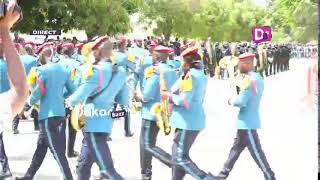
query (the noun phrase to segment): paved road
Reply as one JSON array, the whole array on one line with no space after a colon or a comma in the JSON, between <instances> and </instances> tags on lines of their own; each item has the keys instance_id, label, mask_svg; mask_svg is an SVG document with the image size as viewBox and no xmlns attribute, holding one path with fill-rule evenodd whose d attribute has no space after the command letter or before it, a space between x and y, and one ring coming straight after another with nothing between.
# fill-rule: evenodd
<instances>
[{"instance_id":1,"label":"paved road","mask_svg":"<svg viewBox=\"0 0 320 180\"><path fill-rule=\"evenodd\" d=\"M262 145L269 161L279 180L311 180L316 179L317 167L317 114L308 105L305 98L306 92L306 60L291 60L291 70L274 76L268 77L265 81L265 91L260 110L263 128L259 132ZM208 86L206 98L205 107L207 118L207 127L198 137L191 151L191 158L204 170L217 174L222 167L232 145L235 134L235 121L238 110L227 105L228 93L228 87L225 81L222 81L210 79ZM140 175L139 162L139 136L140 122L139 115L133 115L134 121L135 136L131 138L124 138L123 121L116 122L114 126L113 140L110 144L111 149L116 168L126 179L133 180L139 179ZM7 153L9 157L10 165L12 171L15 176L24 174L28 167L36 146L37 133L33 132L33 123L29 121L25 121L20 124L20 135L14 135L10 132L5 133L4 138ZM263 180L263 175L246 149L237 162L230 176L229 180ZM56 180L61 179L58 166L49 152L46 158L35 178L37 180ZM170 180L171 170L156 160L153 161L154 173L154 180ZM166 137L161 134L158 139L159 139L158 145L170 152L173 136ZM82 135L77 136L76 149L80 150ZM74 172L76 164L76 159L69 159L70 166ZM92 174L98 175L97 165L93 167ZM191 180L190 175L184 179Z\"/></svg>"}]
</instances>

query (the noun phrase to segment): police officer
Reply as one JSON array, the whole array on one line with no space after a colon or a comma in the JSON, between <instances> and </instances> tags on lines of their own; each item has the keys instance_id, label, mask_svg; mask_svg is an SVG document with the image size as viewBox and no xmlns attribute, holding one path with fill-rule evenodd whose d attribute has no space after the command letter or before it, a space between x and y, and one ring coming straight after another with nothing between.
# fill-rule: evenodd
<instances>
[{"instance_id":1,"label":"police officer","mask_svg":"<svg viewBox=\"0 0 320 180\"><path fill-rule=\"evenodd\" d=\"M281 59L280 48L277 43L276 45L275 43L274 48L274 69L273 73L274 75L280 72Z\"/></svg>"},{"instance_id":2,"label":"police officer","mask_svg":"<svg viewBox=\"0 0 320 180\"><path fill-rule=\"evenodd\" d=\"M145 75L144 86L142 93L142 97L135 94L136 101L142 102L142 123L140 135L140 160L142 179L145 180L151 180L152 176L152 157L156 158L166 165L171 167L171 156L166 152L160 148L156 146L157 136L159 132L159 128L156 123L156 117L151 113L151 109L155 103L160 102L160 71L165 71L166 69L170 69L170 67L167 63L168 56L173 50L169 48L160 45L155 47L153 51L153 66L151 66L145 71Z\"/></svg>"},{"instance_id":3,"label":"police officer","mask_svg":"<svg viewBox=\"0 0 320 180\"><path fill-rule=\"evenodd\" d=\"M267 77L273 74L274 58L274 46L273 48L271 44L269 44L267 50L267 61L268 65L266 71L266 75Z\"/></svg>"},{"instance_id":4,"label":"police officer","mask_svg":"<svg viewBox=\"0 0 320 180\"><path fill-rule=\"evenodd\" d=\"M84 131L84 137L77 169L78 180L89 180L93 163L96 162L100 169L100 173L104 179L108 178L116 180L122 180L123 178L115 171L108 144L106 140L111 132L113 122L110 116L106 112L112 110L115 98L122 88L126 86L126 70L120 67L116 72L112 72L112 63L111 56L113 47L112 42L108 41L108 37L103 37L96 40L95 44L88 44L84 48L88 48L94 51L94 64L86 66L84 74L87 74L82 77L80 87L66 100L66 104L71 107L83 102L84 102L84 109L86 121L83 131ZM101 112L105 112L96 114L91 112Z\"/></svg>"},{"instance_id":5,"label":"police officer","mask_svg":"<svg viewBox=\"0 0 320 180\"><path fill-rule=\"evenodd\" d=\"M50 57L45 59L47 64L32 70L35 73L30 73L30 76L36 75L30 79L34 79L34 85L32 94L30 96L28 104L32 105L36 103L40 100L39 120L40 122L40 131L36 149L31 164L23 178L15 178L18 180L32 180L38 169L39 169L46 155L48 147L49 148L58 164L64 179L67 180L73 180L72 176L65 153L65 112L63 90L66 87L70 91L74 91L74 87L69 73L62 64L49 62L52 58L53 54L51 47L45 47L50 49L51 53Z\"/></svg>"},{"instance_id":6,"label":"police officer","mask_svg":"<svg viewBox=\"0 0 320 180\"><path fill-rule=\"evenodd\" d=\"M190 174L195 179L201 179L214 180L215 176L206 173L200 169L198 167L189 157L189 151L200 131L205 128L205 115L203 107L203 101L207 84L207 78L203 72L201 62L201 56L197 53L199 49L191 47L182 52L181 56L183 57L183 73L178 82L178 84L173 87L171 92L162 92L161 95L171 98L170 100L174 105L172 114L170 118L170 125L175 129L175 133L172 150L172 180L182 180L186 174Z\"/></svg>"},{"instance_id":7,"label":"police officer","mask_svg":"<svg viewBox=\"0 0 320 180\"><path fill-rule=\"evenodd\" d=\"M239 84L240 91L238 96L228 101L229 105L235 106L240 108L239 117L237 121L237 133L234 144L231 150L228 158L224 165L223 169L218 176L221 180L226 179L233 168L233 166L243 150L247 147L251 155L259 167L263 172L266 180L275 180L275 176L268 163L265 156L260 143L257 131L260 127L259 108L261 98L263 94L264 87L264 83L262 78L259 74L254 72L253 62L255 55L249 53L245 53L240 56L239 68L240 72L245 74L245 76Z\"/></svg>"}]
</instances>

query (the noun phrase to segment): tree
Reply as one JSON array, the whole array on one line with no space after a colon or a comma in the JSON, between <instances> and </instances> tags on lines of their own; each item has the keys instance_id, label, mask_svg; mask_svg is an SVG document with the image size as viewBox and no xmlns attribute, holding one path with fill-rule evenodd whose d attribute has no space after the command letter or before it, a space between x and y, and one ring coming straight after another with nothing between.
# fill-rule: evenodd
<instances>
[{"instance_id":1,"label":"tree","mask_svg":"<svg viewBox=\"0 0 320 180\"><path fill-rule=\"evenodd\" d=\"M292 41L307 42L311 40L315 40L317 33L317 26L316 22L317 16L317 8L315 0L274 0L270 5L269 15L271 18L271 24L275 32L274 34L277 35L276 40L283 40Z\"/></svg>"},{"instance_id":2,"label":"tree","mask_svg":"<svg viewBox=\"0 0 320 180\"><path fill-rule=\"evenodd\" d=\"M192 18L193 18L190 6L189 6L192 1L184 0L145 0L143 5L141 9L141 21L144 21L150 24L153 22L155 22L157 26L154 30L154 33L159 36L163 34L168 41L171 35L178 36L187 36L191 29L190 28L192 24Z\"/></svg>"},{"instance_id":3,"label":"tree","mask_svg":"<svg viewBox=\"0 0 320 180\"><path fill-rule=\"evenodd\" d=\"M138 11L142 0L134 0L130 1L126 0L67 0L69 1L61 0L50 1L48 0L20 0L19 3L23 10L24 16L24 20L17 25L14 29L27 33L35 29L59 29L65 31L73 29L85 30L89 38L91 38L96 35L103 35L108 34L112 35L118 33L124 33L130 31L129 16L130 14Z\"/></svg>"}]
</instances>

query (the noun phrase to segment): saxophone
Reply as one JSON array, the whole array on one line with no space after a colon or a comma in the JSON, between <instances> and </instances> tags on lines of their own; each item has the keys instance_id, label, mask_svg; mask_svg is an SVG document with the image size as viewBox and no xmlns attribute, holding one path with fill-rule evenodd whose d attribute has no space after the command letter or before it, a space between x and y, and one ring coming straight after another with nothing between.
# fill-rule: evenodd
<instances>
[{"instance_id":1,"label":"saxophone","mask_svg":"<svg viewBox=\"0 0 320 180\"><path fill-rule=\"evenodd\" d=\"M169 102L169 98L161 98L161 100L159 103L155 103L151 109L151 113L156 116L156 122L158 127L163 131L165 135L169 135L171 133L170 118L172 110L171 106ZM167 91L167 84L163 73L160 73L160 91Z\"/></svg>"}]
</instances>

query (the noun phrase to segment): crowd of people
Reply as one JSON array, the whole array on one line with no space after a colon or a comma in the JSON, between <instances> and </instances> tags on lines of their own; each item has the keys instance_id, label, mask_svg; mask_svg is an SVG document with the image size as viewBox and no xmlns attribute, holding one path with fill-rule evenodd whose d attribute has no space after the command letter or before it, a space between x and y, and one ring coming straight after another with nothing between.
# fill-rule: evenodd
<instances>
[{"instance_id":1,"label":"crowd of people","mask_svg":"<svg viewBox=\"0 0 320 180\"><path fill-rule=\"evenodd\" d=\"M113 119L124 117L125 136L130 138L134 135L130 125L130 112L141 104L140 158L141 180L152 180L152 158L157 159L172 170L172 180L182 180L187 173L197 180L223 180L227 178L242 151L247 147L251 155L263 173L266 180L275 180L275 176L262 149L257 131L260 127L259 106L264 87L263 77L289 70L289 60L291 55L301 57L300 53L295 53L299 46L290 47L289 44L219 43L189 41L181 42L177 39L172 43L152 37L130 40L124 37L116 39L106 36L98 37L86 42L80 42L76 39L48 39L40 46L32 42L26 42L15 33L14 45L8 31L18 18L9 13L7 22L0 20L0 30L1 40L0 51L1 93L11 92L10 111L14 116L12 129L15 134L19 134L18 125L20 120L31 116L34 121L34 129L40 133L31 163L24 176L15 178L19 180L29 180L33 179L46 156L48 148L56 160L64 180L73 180L67 157L71 158L78 157L77 180L89 180L93 163L98 165L100 172L100 179L109 179L120 180L125 178L115 169L108 143L113 126ZM234 79L234 87L237 92L227 104L241 108L237 121L237 134L228 158L221 171L217 176L203 171L190 159L189 152L199 133L205 128L206 118L203 105L208 80L208 76L223 79L229 78ZM0 178L12 176L9 166L9 161L5 153L2 132L0 138ZM166 134L174 133L172 152L168 153L156 145L158 133L162 131ZM73 149L77 132L84 134L80 154ZM66 127L68 131L68 143L66 143ZM309 49L303 56L310 57Z\"/></svg>"}]
</instances>

